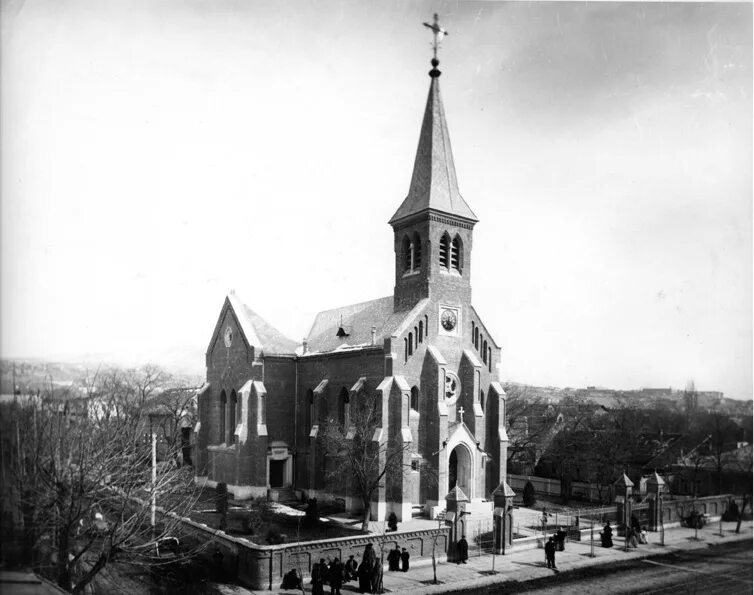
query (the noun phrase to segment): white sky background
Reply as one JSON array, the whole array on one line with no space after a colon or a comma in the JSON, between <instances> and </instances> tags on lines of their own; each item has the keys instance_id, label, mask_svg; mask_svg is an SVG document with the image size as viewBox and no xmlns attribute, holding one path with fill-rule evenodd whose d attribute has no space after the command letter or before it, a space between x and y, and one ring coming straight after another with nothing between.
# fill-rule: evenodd
<instances>
[{"instance_id":1,"label":"white sky background","mask_svg":"<svg viewBox=\"0 0 754 595\"><path fill-rule=\"evenodd\" d=\"M682 386L692 377L700 390L720 390L737 399L752 397L752 5L746 4L411 2L250 2L238 0L6 0L2 4L2 356L117 357L124 360L182 358L199 370L226 291L234 286L261 316L300 342L318 311L391 294L394 286L392 229L386 223L407 193L429 81L430 35L420 24L437 11L449 33L441 52L441 84L461 192L480 219L474 234L472 281L475 305L503 351L502 379L561 386Z\"/></svg>"}]
</instances>

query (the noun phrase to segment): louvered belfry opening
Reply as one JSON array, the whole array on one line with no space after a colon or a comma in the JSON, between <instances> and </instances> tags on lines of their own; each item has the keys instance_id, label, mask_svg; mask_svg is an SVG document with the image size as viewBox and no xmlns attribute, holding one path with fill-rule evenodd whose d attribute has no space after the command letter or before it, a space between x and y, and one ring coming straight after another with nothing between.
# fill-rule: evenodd
<instances>
[{"instance_id":1,"label":"louvered belfry opening","mask_svg":"<svg viewBox=\"0 0 754 595\"><path fill-rule=\"evenodd\" d=\"M462 267L461 262L462 254L461 239L457 236L452 240L451 251L451 256L450 260L451 268L455 270L460 272Z\"/></svg>"},{"instance_id":2,"label":"louvered belfry opening","mask_svg":"<svg viewBox=\"0 0 754 595\"><path fill-rule=\"evenodd\" d=\"M449 250L450 252L449 243L449 238L447 235L443 235L440 241L440 247L439 258L440 266L448 269L449 255Z\"/></svg>"}]
</instances>

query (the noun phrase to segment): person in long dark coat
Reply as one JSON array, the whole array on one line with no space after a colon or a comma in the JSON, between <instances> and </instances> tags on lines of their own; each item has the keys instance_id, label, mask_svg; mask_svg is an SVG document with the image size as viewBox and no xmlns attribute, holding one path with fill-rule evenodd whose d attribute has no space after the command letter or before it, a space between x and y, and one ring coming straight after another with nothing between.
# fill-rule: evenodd
<instances>
[{"instance_id":1,"label":"person in long dark coat","mask_svg":"<svg viewBox=\"0 0 754 595\"><path fill-rule=\"evenodd\" d=\"M329 578L332 595L341 595L340 589L342 585L343 575L343 568L338 558L335 558L329 569Z\"/></svg>"},{"instance_id":2,"label":"person in long dark coat","mask_svg":"<svg viewBox=\"0 0 754 595\"><path fill-rule=\"evenodd\" d=\"M406 548L403 548L400 555L401 561L401 570L406 573L409 569L409 561L410 555Z\"/></svg>"},{"instance_id":3,"label":"person in long dark coat","mask_svg":"<svg viewBox=\"0 0 754 595\"><path fill-rule=\"evenodd\" d=\"M377 558L373 545L370 543L365 546L365 548L362 560L367 563L368 567L371 569L376 562Z\"/></svg>"},{"instance_id":4,"label":"person in long dark coat","mask_svg":"<svg viewBox=\"0 0 754 595\"><path fill-rule=\"evenodd\" d=\"M468 557L468 543L464 535L457 543L458 563L462 563L466 564Z\"/></svg>"},{"instance_id":5,"label":"person in long dark coat","mask_svg":"<svg viewBox=\"0 0 754 595\"><path fill-rule=\"evenodd\" d=\"M388 566L389 571L398 571L401 558L401 554L399 546L396 544L395 548L391 550L388 554L387 558L389 567Z\"/></svg>"},{"instance_id":6,"label":"person in long dark coat","mask_svg":"<svg viewBox=\"0 0 754 595\"><path fill-rule=\"evenodd\" d=\"M375 562L372 567L371 575L370 580L370 592L374 594L383 592L383 566L379 561L375 560Z\"/></svg>"},{"instance_id":7,"label":"person in long dark coat","mask_svg":"<svg viewBox=\"0 0 754 595\"><path fill-rule=\"evenodd\" d=\"M315 563L312 567L311 575L312 591L312 595L324 595L324 578L322 574L322 569L324 565L324 558L319 563Z\"/></svg>"},{"instance_id":8,"label":"person in long dark coat","mask_svg":"<svg viewBox=\"0 0 754 595\"><path fill-rule=\"evenodd\" d=\"M604 527L603 530L600 534L601 538L601 543L602 547L613 547L612 534L612 529L610 525L609 520Z\"/></svg>"},{"instance_id":9,"label":"person in long dark coat","mask_svg":"<svg viewBox=\"0 0 754 595\"><path fill-rule=\"evenodd\" d=\"M320 565L320 574L323 585L329 584L329 577L331 562L329 557L326 560L321 558Z\"/></svg>"},{"instance_id":10,"label":"person in long dark coat","mask_svg":"<svg viewBox=\"0 0 754 595\"><path fill-rule=\"evenodd\" d=\"M348 582L355 579L357 576L358 563L355 560L353 555L349 555L349 560L345 563L344 568L344 582Z\"/></svg>"},{"instance_id":11,"label":"person in long dark coat","mask_svg":"<svg viewBox=\"0 0 754 595\"><path fill-rule=\"evenodd\" d=\"M547 568L557 569L555 563L555 557L556 545L553 537L550 537L548 541L544 547L546 559Z\"/></svg>"},{"instance_id":12,"label":"person in long dark coat","mask_svg":"<svg viewBox=\"0 0 754 595\"><path fill-rule=\"evenodd\" d=\"M555 537L557 549L559 551L564 551L565 540L567 535L567 533L561 526L556 533L556 537Z\"/></svg>"},{"instance_id":13,"label":"person in long dark coat","mask_svg":"<svg viewBox=\"0 0 754 595\"><path fill-rule=\"evenodd\" d=\"M371 592L371 573L372 569L370 565L366 561L362 561L358 568L358 575L359 589L360 593L367 593Z\"/></svg>"}]
</instances>

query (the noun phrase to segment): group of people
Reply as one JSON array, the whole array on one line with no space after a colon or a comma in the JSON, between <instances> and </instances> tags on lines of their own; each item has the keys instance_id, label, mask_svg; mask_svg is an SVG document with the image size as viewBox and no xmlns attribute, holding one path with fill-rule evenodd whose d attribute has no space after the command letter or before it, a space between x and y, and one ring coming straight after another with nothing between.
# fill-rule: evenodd
<instances>
[{"instance_id":1,"label":"group of people","mask_svg":"<svg viewBox=\"0 0 754 595\"><path fill-rule=\"evenodd\" d=\"M346 579L347 571L353 559L353 555L346 564L342 564L338 558L335 558L328 563L323 557L319 563L315 563L312 567L311 572L312 595L324 595L324 586L327 582L330 586L330 593L334 595L340 595L340 590L343 583Z\"/></svg>"},{"instance_id":2,"label":"group of people","mask_svg":"<svg viewBox=\"0 0 754 595\"><path fill-rule=\"evenodd\" d=\"M367 544L360 564L355 560L352 554L343 565L337 557L329 561L323 558L312 566L311 573L312 595L324 595L324 588L327 583L330 587L330 595L341 595L341 588L343 584L353 580L358 582L360 593L382 593L383 569L372 544ZM404 547L402 553L397 545L388 555L389 569L408 571L409 565L409 553ZM287 573L283 582L283 588L300 588L300 576L295 569Z\"/></svg>"},{"instance_id":3,"label":"group of people","mask_svg":"<svg viewBox=\"0 0 754 595\"><path fill-rule=\"evenodd\" d=\"M632 515L629 526L626 529L626 541L627 547L637 548L639 544L647 544L647 530L646 526L642 526L636 516ZM601 542L602 547L608 548L613 547L613 542L612 537L613 531L608 520L600 534Z\"/></svg>"},{"instance_id":4,"label":"group of people","mask_svg":"<svg viewBox=\"0 0 754 595\"><path fill-rule=\"evenodd\" d=\"M409 563L410 555L406 548L401 548L396 544L395 548L390 551L387 556L388 564L388 571L399 571L407 572L409 568Z\"/></svg>"},{"instance_id":5,"label":"group of people","mask_svg":"<svg viewBox=\"0 0 754 595\"><path fill-rule=\"evenodd\" d=\"M638 518L634 515L632 515L630 525L626 530L626 536L628 547L637 548L639 544L647 544L647 531L646 527L640 525Z\"/></svg>"},{"instance_id":6,"label":"group of people","mask_svg":"<svg viewBox=\"0 0 754 595\"><path fill-rule=\"evenodd\" d=\"M557 532L549 538L548 542L544 546L546 562L547 567L557 570L555 559L555 551L565 551L565 543L567 535L567 531L560 526Z\"/></svg>"}]
</instances>

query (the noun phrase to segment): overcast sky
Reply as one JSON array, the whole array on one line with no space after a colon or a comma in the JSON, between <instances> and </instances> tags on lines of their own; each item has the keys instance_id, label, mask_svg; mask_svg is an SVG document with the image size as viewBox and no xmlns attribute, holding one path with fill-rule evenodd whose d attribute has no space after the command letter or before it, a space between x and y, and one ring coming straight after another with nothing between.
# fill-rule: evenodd
<instances>
[{"instance_id":1,"label":"overcast sky","mask_svg":"<svg viewBox=\"0 0 754 595\"><path fill-rule=\"evenodd\" d=\"M259 314L297 341L307 333L316 312L393 293L393 232L386 223L407 193L429 81L430 35L422 26L436 11L450 33L441 48L441 84L461 193L480 219L473 236L473 302L502 350L501 378L540 385L681 388L692 378L700 390L721 390L733 398L752 397L752 4L567 3L178 0L8 0L2 2L2 355L142 359L188 358L199 369L227 289L236 288Z\"/></svg>"}]
</instances>

